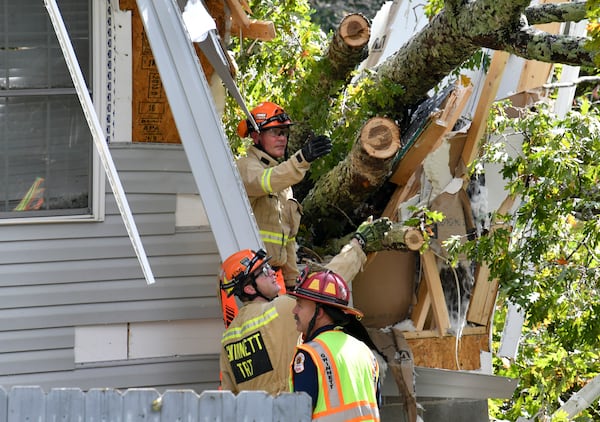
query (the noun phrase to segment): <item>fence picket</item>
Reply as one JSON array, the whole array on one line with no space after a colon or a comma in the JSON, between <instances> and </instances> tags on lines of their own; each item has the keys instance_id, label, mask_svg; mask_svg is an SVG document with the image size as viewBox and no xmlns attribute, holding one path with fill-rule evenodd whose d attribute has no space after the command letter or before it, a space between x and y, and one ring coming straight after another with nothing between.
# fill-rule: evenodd
<instances>
[{"instance_id":1,"label":"fence picket","mask_svg":"<svg viewBox=\"0 0 600 422\"><path fill-rule=\"evenodd\" d=\"M32 386L18 386L12 388L9 393L8 402L8 422L20 422L24 421L35 422L44 422L45 414L45 401L46 397L43 391L40 387Z\"/></svg>"},{"instance_id":2,"label":"fence picket","mask_svg":"<svg viewBox=\"0 0 600 422\"><path fill-rule=\"evenodd\" d=\"M102 388L104 389L90 389L85 395L85 422L122 422L123 418L123 398L121 393L118 390Z\"/></svg>"},{"instance_id":3,"label":"fence picket","mask_svg":"<svg viewBox=\"0 0 600 422\"><path fill-rule=\"evenodd\" d=\"M46 410L45 414L46 418L46 422L55 422L59 421L64 422L84 422L84 394L80 389L72 388L65 388L63 389L54 389L50 391L46 397Z\"/></svg>"},{"instance_id":4,"label":"fence picket","mask_svg":"<svg viewBox=\"0 0 600 422\"><path fill-rule=\"evenodd\" d=\"M1 387L0 388L0 422L7 422L7 415L8 397L5 389Z\"/></svg>"},{"instance_id":5,"label":"fence picket","mask_svg":"<svg viewBox=\"0 0 600 422\"><path fill-rule=\"evenodd\" d=\"M124 422L160 422L160 412L159 410L162 405L161 395L154 389L128 389L123 396L123 414Z\"/></svg>"},{"instance_id":6,"label":"fence picket","mask_svg":"<svg viewBox=\"0 0 600 422\"><path fill-rule=\"evenodd\" d=\"M194 422L307 422L311 420L312 409L310 397L304 393L285 393L274 397L263 391L244 391L236 395L229 391L207 390L198 395L194 390L168 390L161 396L156 389L144 388L127 390L123 392L116 389L106 388L92 389L86 392L76 388L55 388L46 394L39 386L14 386L8 392L0 386L0 422Z\"/></svg>"},{"instance_id":7,"label":"fence picket","mask_svg":"<svg viewBox=\"0 0 600 422\"><path fill-rule=\"evenodd\" d=\"M188 390L177 390L175 391L166 391L162 398L163 403L162 404L161 417L162 421L185 422L198 422L199 406L199 396L194 391Z\"/></svg>"},{"instance_id":8,"label":"fence picket","mask_svg":"<svg viewBox=\"0 0 600 422\"><path fill-rule=\"evenodd\" d=\"M303 392L304 393L281 393L274 398L272 422L310 422L312 419L312 399L308 394Z\"/></svg>"},{"instance_id":9,"label":"fence picket","mask_svg":"<svg viewBox=\"0 0 600 422\"><path fill-rule=\"evenodd\" d=\"M264 391L244 391L243 394L239 394L236 398L236 402L237 406L236 411L236 421L244 422L267 421L272 421L273 407L273 397Z\"/></svg>"},{"instance_id":10,"label":"fence picket","mask_svg":"<svg viewBox=\"0 0 600 422\"><path fill-rule=\"evenodd\" d=\"M236 398L231 391L226 391L206 390L200 394L199 403L199 422L231 421L235 421L236 407Z\"/></svg>"}]
</instances>

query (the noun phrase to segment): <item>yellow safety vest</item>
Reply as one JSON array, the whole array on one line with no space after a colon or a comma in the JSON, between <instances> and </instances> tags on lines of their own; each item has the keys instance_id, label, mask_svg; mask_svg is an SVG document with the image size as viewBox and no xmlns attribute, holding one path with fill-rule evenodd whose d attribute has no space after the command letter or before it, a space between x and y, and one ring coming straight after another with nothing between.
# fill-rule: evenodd
<instances>
[{"instance_id":1,"label":"yellow safety vest","mask_svg":"<svg viewBox=\"0 0 600 422\"><path fill-rule=\"evenodd\" d=\"M380 421L376 394L377 384L379 376L379 368L376 358L368 347L362 342L340 330L332 330L321 333L313 340L297 347L310 355L317 368L319 388L320 393L313 412L313 420L325 422ZM290 388L294 392L293 380L291 371L290 376ZM293 371L293 361L290 370Z\"/></svg>"}]
</instances>

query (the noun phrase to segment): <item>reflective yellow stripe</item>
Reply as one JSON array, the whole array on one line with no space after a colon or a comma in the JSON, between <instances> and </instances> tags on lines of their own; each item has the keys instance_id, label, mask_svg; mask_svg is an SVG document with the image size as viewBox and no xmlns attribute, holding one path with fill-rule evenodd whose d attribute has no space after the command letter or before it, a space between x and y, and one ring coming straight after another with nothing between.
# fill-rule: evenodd
<instances>
[{"instance_id":1,"label":"reflective yellow stripe","mask_svg":"<svg viewBox=\"0 0 600 422\"><path fill-rule=\"evenodd\" d=\"M291 242L295 241L295 236L289 237L280 233L263 230L260 230L260 235L264 243L270 243L280 245L286 245Z\"/></svg>"},{"instance_id":2,"label":"reflective yellow stripe","mask_svg":"<svg viewBox=\"0 0 600 422\"><path fill-rule=\"evenodd\" d=\"M224 332L222 339L222 344L242 338L250 332L254 331L261 327L266 325L279 316L276 307L272 307L262 314L254 318L247 321L239 327L231 327Z\"/></svg>"},{"instance_id":3,"label":"reflective yellow stripe","mask_svg":"<svg viewBox=\"0 0 600 422\"><path fill-rule=\"evenodd\" d=\"M273 170L273 168L268 168L263 172L261 180L261 188L262 188L264 192L269 194L273 192L273 190L271 186L271 174Z\"/></svg>"}]
</instances>

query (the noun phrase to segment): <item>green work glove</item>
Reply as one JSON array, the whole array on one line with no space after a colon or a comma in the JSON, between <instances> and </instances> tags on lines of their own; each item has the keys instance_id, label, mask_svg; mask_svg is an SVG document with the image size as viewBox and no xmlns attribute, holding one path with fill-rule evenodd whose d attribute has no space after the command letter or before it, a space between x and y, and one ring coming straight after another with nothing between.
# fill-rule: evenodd
<instances>
[{"instance_id":1,"label":"green work glove","mask_svg":"<svg viewBox=\"0 0 600 422\"><path fill-rule=\"evenodd\" d=\"M385 235L392 227L392 223L386 216L375 220L373 220L371 216L357 228L357 232L352 236L358 240L364 252L374 252L383 250L383 239Z\"/></svg>"}]
</instances>

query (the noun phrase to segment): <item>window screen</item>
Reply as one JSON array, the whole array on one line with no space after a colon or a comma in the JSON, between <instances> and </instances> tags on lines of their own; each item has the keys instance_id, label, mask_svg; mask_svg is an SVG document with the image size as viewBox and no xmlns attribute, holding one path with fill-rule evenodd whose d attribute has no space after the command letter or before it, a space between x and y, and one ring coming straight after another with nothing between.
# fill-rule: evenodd
<instances>
[{"instance_id":1,"label":"window screen","mask_svg":"<svg viewBox=\"0 0 600 422\"><path fill-rule=\"evenodd\" d=\"M10 218L91 214L92 138L43 0L3 0L0 4L0 218ZM87 84L91 86L90 2L86 0L57 0L58 4Z\"/></svg>"}]
</instances>

